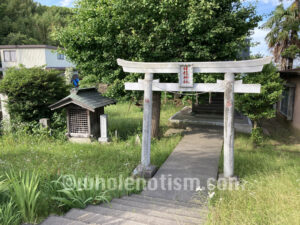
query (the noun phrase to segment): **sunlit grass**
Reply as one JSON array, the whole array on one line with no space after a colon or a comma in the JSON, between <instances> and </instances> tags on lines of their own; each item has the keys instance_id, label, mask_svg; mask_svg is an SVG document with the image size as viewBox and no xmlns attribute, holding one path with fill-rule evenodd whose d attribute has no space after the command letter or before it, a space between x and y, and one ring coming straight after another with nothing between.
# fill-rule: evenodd
<instances>
[{"instance_id":1,"label":"sunlit grass","mask_svg":"<svg viewBox=\"0 0 300 225\"><path fill-rule=\"evenodd\" d=\"M265 140L262 146L254 148L247 135L238 135L235 142L235 174L239 176L241 180L241 185L244 189L232 191L217 191L215 196L211 202L211 209L209 217L208 224L250 224L300 224L300 159L299 146L293 144L291 145L278 143L274 145L274 140Z\"/></svg>"},{"instance_id":2,"label":"sunlit grass","mask_svg":"<svg viewBox=\"0 0 300 225\"><path fill-rule=\"evenodd\" d=\"M100 144L96 141L91 144L78 144L46 137L37 137L33 135L5 135L0 137L0 176L5 175L7 171L11 170L17 172L21 171L38 172L40 179L40 184L38 189L41 193L39 198L41 203L38 212L39 219L47 216L51 213L58 213L62 212L59 208L60 202L55 201L53 198L57 194L50 184L53 180L57 180L60 175L74 175L77 177L93 177L97 176L104 179L111 178L126 177L130 176L133 170L140 163L141 148L140 144L135 142L137 134L141 138L142 119L143 115L142 109L132 105L130 108L128 103L121 103L116 105L105 108L105 112L108 116L109 120L108 124L112 140L111 144ZM151 163L160 167L175 147L181 138L179 135L170 137L152 140L151 159ZM168 122L168 118L181 109L171 104L167 104L162 107L161 114L161 121L162 129L165 130ZM117 193L109 193L113 196L106 196L109 199L114 196L127 193L122 191ZM119 134L115 137L115 130Z\"/></svg>"}]
</instances>

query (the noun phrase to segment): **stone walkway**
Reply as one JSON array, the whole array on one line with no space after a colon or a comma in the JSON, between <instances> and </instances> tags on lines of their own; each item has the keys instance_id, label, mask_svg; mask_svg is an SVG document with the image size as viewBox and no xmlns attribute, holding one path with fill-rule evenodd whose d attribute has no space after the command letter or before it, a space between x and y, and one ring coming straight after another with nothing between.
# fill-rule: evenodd
<instances>
[{"instance_id":1,"label":"stone walkway","mask_svg":"<svg viewBox=\"0 0 300 225\"><path fill-rule=\"evenodd\" d=\"M217 179L218 165L223 141L222 134L222 130L206 128L204 129L192 129L192 131L186 133L172 153L153 178L149 180L148 184L144 191L139 195L126 196L119 199L113 199L111 203L94 206L88 206L85 210L76 209L72 209L64 217L51 216L41 224L44 225L74 225L97 224L125 224L132 225L149 224L153 225L196 224L203 224L207 216L207 183L209 179Z\"/></svg>"}]
</instances>

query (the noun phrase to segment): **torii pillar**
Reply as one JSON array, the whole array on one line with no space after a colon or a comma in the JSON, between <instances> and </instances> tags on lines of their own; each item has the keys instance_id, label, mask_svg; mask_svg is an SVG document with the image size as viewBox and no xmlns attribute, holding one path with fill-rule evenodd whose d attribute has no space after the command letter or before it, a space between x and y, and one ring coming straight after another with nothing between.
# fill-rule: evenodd
<instances>
[{"instance_id":1,"label":"torii pillar","mask_svg":"<svg viewBox=\"0 0 300 225\"><path fill-rule=\"evenodd\" d=\"M224 150L224 163L223 167L224 173L224 177L233 177L234 173L234 118L234 84L235 80L234 75L233 73L225 73L224 86L225 86L224 95Z\"/></svg>"},{"instance_id":2,"label":"torii pillar","mask_svg":"<svg viewBox=\"0 0 300 225\"><path fill-rule=\"evenodd\" d=\"M125 90L137 90L144 91L144 104L143 127L143 134L141 158L141 164L134 170L133 174L148 178L153 176L156 171L156 167L151 165L150 157L151 155L151 137L152 103L152 91L188 92L224 92L224 178L232 178L234 174L234 93L260 93L261 84L243 84L242 81L235 81L234 73L249 73L260 72L264 65L271 62L272 57L268 57L254 60L214 62L192 62L186 63L178 62L156 63L132 62L118 59L118 65L123 67L124 72L141 73L145 74L144 80L139 80L138 83L125 83ZM217 83L193 83L193 73L225 73L224 80L217 80ZM159 80L153 81L153 73L165 74L163 73L172 73L179 74L179 83L159 83Z\"/></svg>"}]
</instances>

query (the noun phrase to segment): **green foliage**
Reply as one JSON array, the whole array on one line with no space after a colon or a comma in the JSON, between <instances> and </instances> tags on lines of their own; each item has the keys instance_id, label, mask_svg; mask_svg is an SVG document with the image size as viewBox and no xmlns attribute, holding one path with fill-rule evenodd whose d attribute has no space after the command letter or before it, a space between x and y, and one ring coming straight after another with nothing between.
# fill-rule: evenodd
<instances>
[{"instance_id":1,"label":"green foliage","mask_svg":"<svg viewBox=\"0 0 300 225\"><path fill-rule=\"evenodd\" d=\"M57 139L64 140L66 139L67 128L66 113L64 110L60 112L54 112L51 118L50 123L50 135L55 138Z\"/></svg>"},{"instance_id":2,"label":"green foliage","mask_svg":"<svg viewBox=\"0 0 300 225\"><path fill-rule=\"evenodd\" d=\"M143 1L137 0L105 0L101 1L93 0L79 0L74 11L74 15L67 27L58 31L56 35L64 49L64 53L71 59L86 76L95 75L101 83L114 84L109 94L120 97L126 94L130 96L132 92L126 92L121 89L125 81L135 81L141 76L136 74L125 74L117 64L117 58L131 60L152 62L157 61L199 61L236 59L245 44L245 38L250 34L250 30L257 26L260 17L255 15L255 9L251 6L244 6L240 0L199 1L195 0L173 0L167 1L147 0ZM160 76L161 81L177 81L177 77L173 75Z\"/></svg>"},{"instance_id":3,"label":"green foliage","mask_svg":"<svg viewBox=\"0 0 300 225\"><path fill-rule=\"evenodd\" d=\"M0 205L0 224L3 225L19 225L21 220L21 216L20 213L17 209L16 205L11 201L2 205Z\"/></svg>"},{"instance_id":4,"label":"green foliage","mask_svg":"<svg viewBox=\"0 0 300 225\"><path fill-rule=\"evenodd\" d=\"M22 216L23 222L35 223L37 218L37 214L40 192L38 188L40 182L40 178L38 174L34 172L33 173L25 172L19 172L18 174L12 171L7 175L9 184L9 188L12 199L18 207Z\"/></svg>"},{"instance_id":5,"label":"green foliage","mask_svg":"<svg viewBox=\"0 0 300 225\"><path fill-rule=\"evenodd\" d=\"M275 116L275 111L273 108L273 104L277 103L281 95L283 87L283 82L279 74L276 69L276 68L273 64L269 64L264 66L262 72L254 74L242 75L243 82L248 83L261 84L261 94L237 94L235 100L236 108L245 115L247 115L250 119L254 121L256 128L257 121L263 118L271 118Z\"/></svg>"},{"instance_id":6,"label":"green foliage","mask_svg":"<svg viewBox=\"0 0 300 225\"><path fill-rule=\"evenodd\" d=\"M54 189L57 190L56 196L51 198L59 202L60 202L60 207L75 208L84 208L90 204L97 204L101 202L107 201L106 192L102 190L102 188L96 185L96 178L81 178L71 175L69 176L61 176L55 181L53 181Z\"/></svg>"},{"instance_id":7,"label":"green foliage","mask_svg":"<svg viewBox=\"0 0 300 225\"><path fill-rule=\"evenodd\" d=\"M264 139L263 132L262 128L258 127L256 129L255 127L252 131L251 135L251 139L254 144L258 146L259 145L261 145Z\"/></svg>"},{"instance_id":8,"label":"green foliage","mask_svg":"<svg viewBox=\"0 0 300 225\"><path fill-rule=\"evenodd\" d=\"M8 109L13 120L24 121L37 121L41 118L48 118L52 115L48 106L54 103L67 95L67 91L68 87L65 83L64 77L60 75L60 71L50 70L45 70L40 67L28 68L22 66L19 68L9 68L0 84L0 91L8 95Z\"/></svg>"},{"instance_id":9,"label":"green foliage","mask_svg":"<svg viewBox=\"0 0 300 225\"><path fill-rule=\"evenodd\" d=\"M276 62L280 61L282 70L287 69L293 69L293 60L297 57L299 57L300 37L299 39L300 23L300 18L299 0L295 0L286 10L282 4L278 5L272 15L262 27L265 29L270 30L266 37L267 43L268 41L269 48L273 50L273 54Z\"/></svg>"},{"instance_id":10,"label":"green foliage","mask_svg":"<svg viewBox=\"0 0 300 225\"><path fill-rule=\"evenodd\" d=\"M62 7L58 7L52 6L53 7L42 6L32 0L1 0L0 5L0 44L4 45L11 44L49 44L56 45L58 44L51 35L51 32L57 27L65 27L67 19L72 13L71 9Z\"/></svg>"},{"instance_id":11,"label":"green foliage","mask_svg":"<svg viewBox=\"0 0 300 225\"><path fill-rule=\"evenodd\" d=\"M293 59L299 57L300 57L300 47L299 47L296 45L291 45L283 51L281 55L286 58L289 58Z\"/></svg>"}]
</instances>

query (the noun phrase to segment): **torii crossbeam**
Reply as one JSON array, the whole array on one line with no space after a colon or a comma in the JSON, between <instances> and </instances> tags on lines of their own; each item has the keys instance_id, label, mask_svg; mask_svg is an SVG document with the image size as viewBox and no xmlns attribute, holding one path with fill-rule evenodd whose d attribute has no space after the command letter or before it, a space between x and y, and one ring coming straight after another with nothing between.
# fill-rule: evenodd
<instances>
[{"instance_id":1,"label":"torii crossbeam","mask_svg":"<svg viewBox=\"0 0 300 225\"><path fill-rule=\"evenodd\" d=\"M118 64L123 67L124 72L137 73L145 73L145 80L139 80L138 83L125 83L125 90L137 90L144 91L144 101L143 130L142 145L141 164L135 169L134 173L146 177L151 177L155 171L155 167L150 164L151 142L152 100L152 91L193 92L224 92L224 177L229 178L234 175L234 93L260 93L261 84L243 84L241 80L235 81L234 73L250 73L262 71L263 66L271 62L272 57L270 57L252 60L236 61L210 62L190 62L186 63L182 62L152 63L127 61L120 59L117 60ZM224 80L218 80L217 83L193 83L193 73L225 73ZM159 80L153 80L153 73L174 73L179 75L179 83L159 83Z\"/></svg>"}]
</instances>

